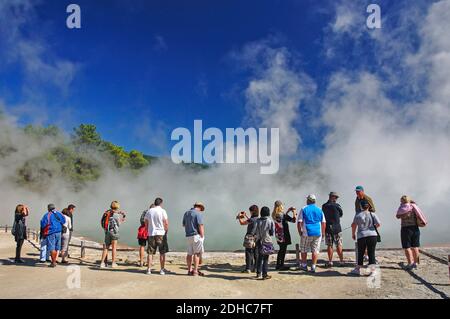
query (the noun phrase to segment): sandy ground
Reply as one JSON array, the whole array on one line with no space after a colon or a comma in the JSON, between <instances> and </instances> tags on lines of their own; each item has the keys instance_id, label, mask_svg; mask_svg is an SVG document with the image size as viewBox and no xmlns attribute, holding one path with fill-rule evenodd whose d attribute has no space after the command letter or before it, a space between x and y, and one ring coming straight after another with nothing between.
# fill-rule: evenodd
<instances>
[{"instance_id":1,"label":"sandy ground","mask_svg":"<svg viewBox=\"0 0 450 319\"><path fill-rule=\"evenodd\" d=\"M77 258L70 258L70 266L60 265L53 269L44 264L38 263L38 251L28 241L24 245L23 258L27 264L15 265L10 259L14 254L15 242L10 234L0 233L0 298L196 298L353 298L418 298L422 299L437 298L448 298L450 294L449 273L448 266L423 255L419 270L412 272L404 271L401 266L404 259L402 251L381 251L376 255L380 265L379 275L372 277L353 277L346 274L354 267L354 253L346 253L344 267L326 268L322 267L325 254L321 254L317 274L311 274L295 270L280 272L273 270L273 262L276 256L271 256L271 280L256 280L253 274L242 274L243 254L237 253L205 253L203 267L206 277L187 277L183 253L168 253L166 268L172 272L163 277L157 273L145 275L145 268L140 268L136 265L137 257L136 252L119 252L119 268L97 269L100 252L88 249L84 262ZM426 250L443 259L450 253L450 248L431 248ZM287 255L287 265L295 266L295 255ZM71 248L73 257L79 256L79 248ZM79 273L79 289L74 276ZM154 269L159 271L159 261Z\"/></svg>"}]
</instances>

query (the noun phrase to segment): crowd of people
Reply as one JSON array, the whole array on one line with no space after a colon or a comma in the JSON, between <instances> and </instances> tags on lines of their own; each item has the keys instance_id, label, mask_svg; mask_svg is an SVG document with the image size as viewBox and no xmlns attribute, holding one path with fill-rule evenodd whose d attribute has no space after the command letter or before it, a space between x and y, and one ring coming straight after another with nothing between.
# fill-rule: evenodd
<instances>
[{"instance_id":1,"label":"crowd of people","mask_svg":"<svg viewBox=\"0 0 450 319\"><path fill-rule=\"evenodd\" d=\"M251 274L255 273L257 279L270 279L269 270L269 256L275 253L273 236L278 246L275 269L280 271L289 270L285 263L288 246L292 244L289 223L296 224L300 239L300 253L301 257L298 261L298 269L315 273L322 240L327 248L327 258L326 267L342 266L344 262L343 247L343 230L341 222L344 212L338 201L339 195L335 192L330 192L328 201L319 208L314 194L307 195L306 205L298 211L295 207L284 208L284 204L277 199L272 211L266 205L260 209L256 204L249 207L250 216L244 211L239 213L236 218L240 225L247 226L243 244L245 248L245 267L242 272ZM151 275L153 271L153 256L159 251L160 270L158 274L163 275L169 272L165 267L166 255L169 251L168 239L169 219L161 198L156 198L149 208L140 215L137 237L139 246L139 266L144 267L145 250L147 250L146 274ZM381 224L379 217L375 214L375 206L371 197L365 194L363 186L356 186L355 213L351 227L352 238L357 242L357 255L356 266L349 274L360 275L366 259L368 263L369 275L374 271L376 263L376 245L382 240L378 230ZM40 222L40 262L50 262L50 267L56 267L60 256L62 265L68 263L69 247L73 231L73 216L76 206L71 204L60 213L53 204L49 204ZM401 220L401 243L407 259L406 268L412 270L417 268L420 243L420 227L424 227L427 223L425 216L416 203L407 196L402 196L396 217ZM182 225L185 231L187 250L186 262L189 276L205 276L200 267L204 251L205 229L203 220L204 204L197 201L183 216ZM108 253L110 249L112 253L110 267L117 268L116 259L117 245L120 238L120 226L126 219L126 213L120 209L120 203L114 200L101 218L101 224L104 234L103 250L99 266L106 269ZM20 204L16 207L12 232L17 243L15 262L22 263L21 250L24 242L27 238L26 221L30 212L28 206ZM340 261L333 263L334 247ZM310 269L307 262L308 253L311 253Z\"/></svg>"}]
</instances>

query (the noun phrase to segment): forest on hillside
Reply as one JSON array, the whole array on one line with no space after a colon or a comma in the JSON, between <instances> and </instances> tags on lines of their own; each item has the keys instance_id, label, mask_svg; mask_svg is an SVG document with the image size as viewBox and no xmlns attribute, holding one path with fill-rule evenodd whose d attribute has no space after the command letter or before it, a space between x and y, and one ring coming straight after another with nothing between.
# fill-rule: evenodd
<instances>
[{"instance_id":1,"label":"forest on hillside","mask_svg":"<svg viewBox=\"0 0 450 319\"><path fill-rule=\"evenodd\" d=\"M26 160L16 171L17 183L38 190L55 176L61 177L71 184L76 189L81 187L87 182L96 180L101 176L103 167L107 165L114 167L118 170L127 170L137 172L151 164L156 158L135 150L128 152L122 147L102 139L95 126L90 124L82 124L74 129L69 140L57 126L51 125L46 127L30 125L21 128L23 135L35 145L50 145L49 149L44 147L41 153ZM0 159L15 155L19 148L10 140L2 140L0 144ZM44 140L52 141L44 144Z\"/></svg>"}]
</instances>

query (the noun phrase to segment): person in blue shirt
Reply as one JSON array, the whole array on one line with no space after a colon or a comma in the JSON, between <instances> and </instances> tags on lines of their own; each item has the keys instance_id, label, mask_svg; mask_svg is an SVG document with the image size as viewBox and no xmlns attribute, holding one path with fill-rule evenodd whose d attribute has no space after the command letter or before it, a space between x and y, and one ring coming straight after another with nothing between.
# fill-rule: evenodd
<instances>
[{"instance_id":1,"label":"person in blue shirt","mask_svg":"<svg viewBox=\"0 0 450 319\"><path fill-rule=\"evenodd\" d=\"M65 217L57 210L54 204L48 204L48 211L45 213L40 222L41 232L46 241L48 251L51 257L51 262L50 267L56 267L56 261L59 251L61 248L61 234L63 230L63 225L65 221Z\"/></svg>"},{"instance_id":2,"label":"person in blue shirt","mask_svg":"<svg viewBox=\"0 0 450 319\"><path fill-rule=\"evenodd\" d=\"M300 210L297 220L297 226L301 239L300 243L301 261L300 269L307 271L307 253L312 252L312 261L311 272L315 274L318 257L320 250L321 239L325 232L326 221L322 209L316 205L316 196L312 194L307 196L307 205Z\"/></svg>"}]
</instances>

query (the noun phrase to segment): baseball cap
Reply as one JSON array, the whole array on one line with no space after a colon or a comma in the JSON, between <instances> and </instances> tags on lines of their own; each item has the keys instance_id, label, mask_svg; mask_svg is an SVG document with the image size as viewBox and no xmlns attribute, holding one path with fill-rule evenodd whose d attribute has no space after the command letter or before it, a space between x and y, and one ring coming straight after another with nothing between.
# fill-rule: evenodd
<instances>
[{"instance_id":1,"label":"baseball cap","mask_svg":"<svg viewBox=\"0 0 450 319\"><path fill-rule=\"evenodd\" d=\"M356 186L355 191L364 191L364 190L363 186Z\"/></svg>"},{"instance_id":2,"label":"baseball cap","mask_svg":"<svg viewBox=\"0 0 450 319\"><path fill-rule=\"evenodd\" d=\"M55 210L56 208L54 204L48 204L48 210L49 212Z\"/></svg>"},{"instance_id":3,"label":"baseball cap","mask_svg":"<svg viewBox=\"0 0 450 319\"><path fill-rule=\"evenodd\" d=\"M307 200L310 200L315 201L316 200L316 196L313 194L311 194L307 196Z\"/></svg>"}]
</instances>

